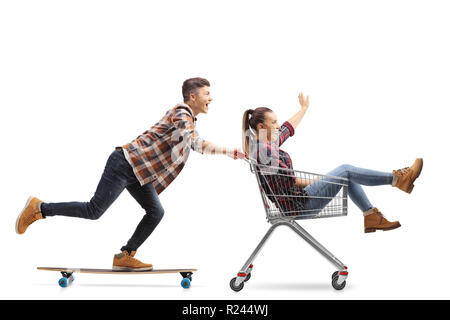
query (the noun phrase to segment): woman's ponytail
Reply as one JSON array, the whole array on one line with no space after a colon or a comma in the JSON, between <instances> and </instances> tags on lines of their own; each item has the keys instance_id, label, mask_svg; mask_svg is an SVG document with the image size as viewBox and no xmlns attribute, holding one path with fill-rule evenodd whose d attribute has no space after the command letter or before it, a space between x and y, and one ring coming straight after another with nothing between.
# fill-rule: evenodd
<instances>
[{"instance_id":1,"label":"woman's ponytail","mask_svg":"<svg viewBox=\"0 0 450 320\"><path fill-rule=\"evenodd\" d=\"M248 131L250 127L250 115L253 114L254 110L253 109L249 109L244 112L242 123L242 146L244 153L248 155L249 153L249 138Z\"/></svg>"}]
</instances>

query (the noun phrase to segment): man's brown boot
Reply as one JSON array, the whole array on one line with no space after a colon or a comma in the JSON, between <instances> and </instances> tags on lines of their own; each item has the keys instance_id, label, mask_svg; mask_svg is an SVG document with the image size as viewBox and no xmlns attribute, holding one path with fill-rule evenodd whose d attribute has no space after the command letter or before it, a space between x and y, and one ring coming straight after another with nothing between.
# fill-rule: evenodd
<instances>
[{"instance_id":1,"label":"man's brown boot","mask_svg":"<svg viewBox=\"0 0 450 320\"><path fill-rule=\"evenodd\" d=\"M398 221L390 222L379 212L377 208L374 208L364 213L364 232L367 233L374 232L380 230L386 231L395 229L401 226Z\"/></svg>"},{"instance_id":2,"label":"man's brown boot","mask_svg":"<svg viewBox=\"0 0 450 320\"><path fill-rule=\"evenodd\" d=\"M113 263L113 270L128 271L149 271L153 269L153 268L152 264L147 264L143 263L134 257L136 251L132 251L130 255L126 250L121 253L114 256Z\"/></svg>"},{"instance_id":3,"label":"man's brown boot","mask_svg":"<svg viewBox=\"0 0 450 320\"><path fill-rule=\"evenodd\" d=\"M417 158L411 167L409 167L393 171L394 177L393 181L392 186L398 187L399 189L408 193L411 193L414 187L414 182L419 176L422 170L423 164L423 158Z\"/></svg>"},{"instance_id":4,"label":"man's brown boot","mask_svg":"<svg viewBox=\"0 0 450 320\"><path fill-rule=\"evenodd\" d=\"M35 197L29 197L24 208L17 218L16 223L15 229L17 234L23 234L32 223L43 218L40 208L42 201Z\"/></svg>"}]
</instances>

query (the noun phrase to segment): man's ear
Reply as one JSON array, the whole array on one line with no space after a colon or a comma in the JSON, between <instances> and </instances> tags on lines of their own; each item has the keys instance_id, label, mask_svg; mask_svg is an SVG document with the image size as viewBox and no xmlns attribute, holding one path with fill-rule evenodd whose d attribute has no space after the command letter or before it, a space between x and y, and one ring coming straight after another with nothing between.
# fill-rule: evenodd
<instances>
[{"instance_id":1,"label":"man's ear","mask_svg":"<svg viewBox=\"0 0 450 320\"><path fill-rule=\"evenodd\" d=\"M189 94L190 98L191 101L195 101L196 100L196 96L195 93L190 92L192 93Z\"/></svg>"}]
</instances>

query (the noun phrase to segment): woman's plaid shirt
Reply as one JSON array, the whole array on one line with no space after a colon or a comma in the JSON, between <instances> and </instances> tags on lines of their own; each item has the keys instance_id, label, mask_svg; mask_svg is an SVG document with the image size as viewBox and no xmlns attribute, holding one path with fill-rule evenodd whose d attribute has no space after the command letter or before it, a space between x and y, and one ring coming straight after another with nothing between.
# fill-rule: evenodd
<instances>
[{"instance_id":1,"label":"woman's plaid shirt","mask_svg":"<svg viewBox=\"0 0 450 320\"><path fill-rule=\"evenodd\" d=\"M293 169L292 161L288 153L280 149L280 147L289 137L294 136L295 130L291 124L287 121L285 121L278 131L278 139L274 142L264 142L256 139L256 144L253 145L254 148L251 152L256 155L257 162L260 164L288 169Z\"/></svg>"},{"instance_id":2,"label":"woman's plaid shirt","mask_svg":"<svg viewBox=\"0 0 450 320\"><path fill-rule=\"evenodd\" d=\"M203 140L198 135L195 129L195 119L192 110L188 105L180 103L168 111L161 120L134 140L126 145L122 146L126 157L132 168L134 173L141 185L151 182L159 195L176 177L183 168L188 158L191 149L201 153Z\"/></svg>"},{"instance_id":3,"label":"woman's plaid shirt","mask_svg":"<svg viewBox=\"0 0 450 320\"><path fill-rule=\"evenodd\" d=\"M293 195L300 196L307 196L303 189L295 186L296 179L292 171L293 168L292 161L288 153L279 148L289 137L293 136L295 131L292 125L286 120L278 131L278 140L274 142L264 142L257 140L256 147L257 163L270 167L261 167L258 173L260 178L261 185L269 199L277 205L281 206L280 210L286 215L294 215L298 214L300 210L304 208L305 198L301 197L294 198Z\"/></svg>"}]
</instances>

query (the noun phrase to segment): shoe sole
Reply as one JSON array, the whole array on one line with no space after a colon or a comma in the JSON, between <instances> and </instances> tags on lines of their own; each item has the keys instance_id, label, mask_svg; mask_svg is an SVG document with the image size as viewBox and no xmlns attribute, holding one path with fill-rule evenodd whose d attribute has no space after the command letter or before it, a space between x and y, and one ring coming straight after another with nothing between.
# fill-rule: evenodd
<instances>
[{"instance_id":1,"label":"shoe sole","mask_svg":"<svg viewBox=\"0 0 450 320\"><path fill-rule=\"evenodd\" d=\"M139 268L121 267L117 266L113 266L112 270L117 271L131 271L135 272L144 271L152 271L153 269L153 267Z\"/></svg>"},{"instance_id":2,"label":"shoe sole","mask_svg":"<svg viewBox=\"0 0 450 320\"><path fill-rule=\"evenodd\" d=\"M396 229L400 227L401 227L400 223L399 225L394 227L388 228L367 228L363 231L366 233L370 233L378 231L388 231Z\"/></svg>"},{"instance_id":3,"label":"shoe sole","mask_svg":"<svg viewBox=\"0 0 450 320\"><path fill-rule=\"evenodd\" d=\"M417 174L416 175L413 179L411 183L408 187L406 191L409 195L411 193L414 187L414 184L413 184L418 177L420 176L423 166L423 160L424 159L420 158L420 166Z\"/></svg>"},{"instance_id":4,"label":"shoe sole","mask_svg":"<svg viewBox=\"0 0 450 320\"><path fill-rule=\"evenodd\" d=\"M29 205L31 201L34 197L32 196L30 196L27 201L23 209L19 215L18 216L16 220L15 230L17 234L22 234L25 232L21 233L20 233L18 229L19 221L22 215L25 210Z\"/></svg>"}]
</instances>

